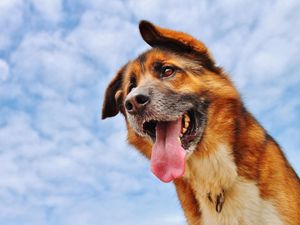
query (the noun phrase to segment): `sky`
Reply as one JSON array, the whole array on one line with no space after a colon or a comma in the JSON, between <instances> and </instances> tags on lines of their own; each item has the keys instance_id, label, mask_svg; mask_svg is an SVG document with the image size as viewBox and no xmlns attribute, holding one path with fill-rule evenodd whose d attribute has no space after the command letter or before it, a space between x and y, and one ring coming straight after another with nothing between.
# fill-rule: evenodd
<instances>
[{"instance_id":1,"label":"sky","mask_svg":"<svg viewBox=\"0 0 300 225\"><path fill-rule=\"evenodd\" d=\"M105 88L118 69L128 61L149 48L139 35L138 24L141 19L146 19L161 26L187 32L207 44L217 62L231 77L241 94L246 106L273 137L278 141L295 170L300 174L300 13L300 0L275 1L201 0L173 1L139 0L0 0L0 225L9 225L182 225L186 224L173 185L162 183L151 174L148 161L126 143L126 131L122 116L102 121L100 115Z\"/></svg>"}]
</instances>

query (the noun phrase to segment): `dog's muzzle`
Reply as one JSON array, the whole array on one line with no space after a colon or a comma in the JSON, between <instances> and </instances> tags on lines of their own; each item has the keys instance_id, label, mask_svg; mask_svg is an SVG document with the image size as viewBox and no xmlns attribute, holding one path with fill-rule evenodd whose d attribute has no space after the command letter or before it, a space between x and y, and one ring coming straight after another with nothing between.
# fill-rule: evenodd
<instances>
[{"instance_id":1,"label":"dog's muzzle","mask_svg":"<svg viewBox=\"0 0 300 225\"><path fill-rule=\"evenodd\" d=\"M150 103L150 98L149 94L147 90L142 88L134 88L128 95L126 98L125 103L125 107L128 113L132 115L138 114L142 114L147 105Z\"/></svg>"},{"instance_id":2,"label":"dog's muzzle","mask_svg":"<svg viewBox=\"0 0 300 225\"><path fill-rule=\"evenodd\" d=\"M157 127L158 129L160 123L175 121L181 118L182 123L181 128L181 133L178 138L185 150L189 150L193 149L200 139L205 128L206 118L205 108L203 102L198 96L190 94L189 95L175 92L165 87L162 88L153 84L149 85L150 84L133 88L125 99L124 104L126 111L128 121L133 129L140 135L149 137L154 144L156 140Z\"/></svg>"}]
</instances>

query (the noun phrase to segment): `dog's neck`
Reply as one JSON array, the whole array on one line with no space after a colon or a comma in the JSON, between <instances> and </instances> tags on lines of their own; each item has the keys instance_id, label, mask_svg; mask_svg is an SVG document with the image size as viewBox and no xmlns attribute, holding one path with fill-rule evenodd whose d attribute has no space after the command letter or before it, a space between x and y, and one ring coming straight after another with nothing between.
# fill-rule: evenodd
<instances>
[{"instance_id":1,"label":"dog's neck","mask_svg":"<svg viewBox=\"0 0 300 225\"><path fill-rule=\"evenodd\" d=\"M264 200L261 196L259 188L251 177L257 168L246 167L247 174L237 170L243 159L237 159L236 150L234 152L234 146L238 147L239 138L248 138L252 139L253 149L257 148L260 144L259 132L256 132L256 139L253 140L251 129L256 128L259 126L246 111L244 118L240 119L239 123L242 129L240 137L234 135L234 131L238 128L234 125L238 124L235 119L227 116L226 110L239 111L243 109L237 106L228 108L218 112L219 118L215 117L216 121L208 121L207 131L197 149L187 158L185 174L181 181L175 181L176 189L184 209L185 202L192 202L194 207L185 211L189 224L198 225L215 225L219 224L226 225L250 224L281 225L283 224L271 202ZM241 150L245 154L251 154L247 149ZM209 113L214 114L214 108ZM251 120L251 123L244 122ZM217 121L226 121L226 123L222 122Z\"/></svg>"},{"instance_id":2,"label":"dog's neck","mask_svg":"<svg viewBox=\"0 0 300 225\"><path fill-rule=\"evenodd\" d=\"M195 154L187 160L186 171L184 179L188 180L192 187L196 192L197 198L206 199L212 199L212 201L231 187L237 178L237 170L233 158L225 144L219 144L218 148L216 151L208 153L205 152L199 155Z\"/></svg>"},{"instance_id":3,"label":"dog's neck","mask_svg":"<svg viewBox=\"0 0 300 225\"><path fill-rule=\"evenodd\" d=\"M188 180L190 184L195 191L198 200L203 199L208 199L213 202L219 201L216 199L222 197L222 194L232 187L238 176L237 168L233 154L232 143L234 137L224 132L225 131L235 130L236 123L235 119L228 116L235 112L241 110L241 104L237 101L229 101L225 103L229 108L218 109L218 102L211 105L209 114L217 114L218 120L214 121L208 121L205 133L200 144L198 145L196 150L187 158L186 165L186 170L184 179ZM226 120L226 123L222 122ZM232 134L235 132L229 132Z\"/></svg>"},{"instance_id":4,"label":"dog's neck","mask_svg":"<svg viewBox=\"0 0 300 225\"><path fill-rule=\"evenodd\" d=\"M200 154L194 154L187 159L185 174L183 178L174 181L178 196L180 200L189 224L198 225L205 224L203 219L209 215L222 213L224 203L226 196L226 192L232 188L238 177L236 167L228 148L225 144L219 144L219 149L209 153L204 148Z\"/></svg>"}]
</instances>

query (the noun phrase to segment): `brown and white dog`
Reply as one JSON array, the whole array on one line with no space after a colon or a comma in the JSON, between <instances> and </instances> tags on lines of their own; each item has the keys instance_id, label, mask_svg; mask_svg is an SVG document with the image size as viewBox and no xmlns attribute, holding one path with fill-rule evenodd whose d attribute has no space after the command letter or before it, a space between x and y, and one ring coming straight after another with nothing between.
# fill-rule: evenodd
<instances>
[{"instance_id":1,"label":"brown and white dog","mask_svg":"<svg viewBox=\"0 0 300 225\"><path fill-rule=\"evenodd\" d=\"M128 130L128 141L151 161L151 170L159 179L165 182L173 181L189 225L300 225L300 185L299 178L289 164L279 146L273 139L245 108L235 87L221 68L217 67L208 50L204 44L192 37L184 33L161 28L143 20L139 27L142 37L152 48L141 55L136 59L127 63L116 75L107 88L103 105L102 118L112 117L120 112L124 115Z\"/></svg>"}]
</instances>

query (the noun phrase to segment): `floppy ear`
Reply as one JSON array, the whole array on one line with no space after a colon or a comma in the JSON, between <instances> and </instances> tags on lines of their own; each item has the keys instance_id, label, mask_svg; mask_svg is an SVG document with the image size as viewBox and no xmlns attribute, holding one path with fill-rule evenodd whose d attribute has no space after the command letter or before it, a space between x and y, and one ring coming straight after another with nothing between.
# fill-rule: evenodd
<instances>
[{"instance_id":1,"label":"floppy ear","mask_svg":"<svg viewBox=\"0 0 300 225\"><path fill-rule=\"evenodd\" d=\"M179 49L182 51L189 52L193 51L202 54L208 54L208 51L205 45L201 42L189 35L182 32L175 31L158 27L147 21L144 20L140 22L139 27L140 32L143 38L150 46L155 47L159 47L159 46L172 48L177 50Z\"/></svg>"},{"instance_id":2,"label":"floppy ear","mask_svg":"<svg viewBox=\"0 0 300 225\"><path fill-rule=\"evenodd\" d=\"M198 59L205 68L215 73L220 74L222 73L222 69L220 67L216 66L214 60L206 46L200 41L189 35L185 33L167 29L158 27L147 21L142 20L139 25L139 29L143 39L152 47L161 47L173 50L180 53L186 53L191 55L194 59Z\"/></svg>"},{"instance_id":3,"label":"floppy ear","mask_svg":"<svg viewBox=\"0 0 300 225\"><path fill-rule=\"evenodd\" d=\"M102 119L104 119L108 117L112 117L118 114L120 110L120 107L122 103L122 96L123 94L121 89L122 87L123 74L125 70L126 66L126 65L119 70L108 86L105 93L103 105L102 110Z\"/></svg>"}]
</instances>

